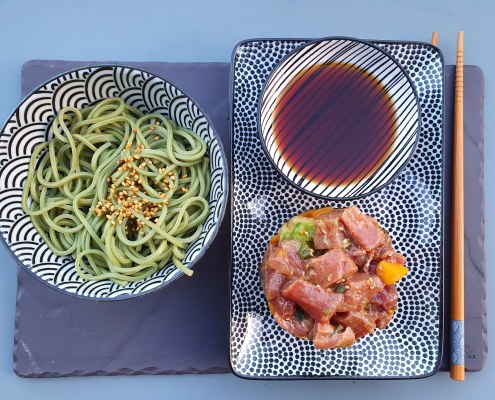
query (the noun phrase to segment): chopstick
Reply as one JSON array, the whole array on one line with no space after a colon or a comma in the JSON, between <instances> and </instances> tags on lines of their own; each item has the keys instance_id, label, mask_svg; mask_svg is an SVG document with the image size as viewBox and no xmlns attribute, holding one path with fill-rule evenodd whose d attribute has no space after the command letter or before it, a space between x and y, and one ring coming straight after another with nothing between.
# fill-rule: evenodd
<instances>
[{"instance_id":1,"label":"chopstick","mask_svg":"<svg viewBox=\"0 0 495 400\"><path fill-rule=\"evenodd\" d=\"M454 117L453 169L452 202L451 279L451 346L450 377L455 380L460 381L464 380L464 253L464 167L463 142L464 138L463 91L464 78L463 74L464 52L464 39L462 31L457 34L457 48L455 82Z\"/></svg>"},{"instance_id":2,"label":"chopstick","mask_svg":"<svg viewBox=\"0 0 495 400\"><path fill-rule=\"evenodd\" d=\"M436 31L432 33L431 44L435 46L438 46L438 31L437 33Z\"/></svg>"}]
</instances>

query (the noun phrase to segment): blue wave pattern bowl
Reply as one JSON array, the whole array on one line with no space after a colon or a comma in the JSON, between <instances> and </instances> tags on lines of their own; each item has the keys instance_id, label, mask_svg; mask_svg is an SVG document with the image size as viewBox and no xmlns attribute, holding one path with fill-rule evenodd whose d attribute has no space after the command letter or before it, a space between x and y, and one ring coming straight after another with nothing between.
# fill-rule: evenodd
<instances>
[{"instance_id":1,"label":"blue wave pattern bowl","mask_svg":"<svg viewBox=\"0 0 495 400\"><path fill-rule=\"evenodd\" d=\"M103 300L121 299L138 296L162 288L183 274L172 262L142 281L120 286L108 280L98 281L86 281L79 277L75 269L73 257L58 257L44 242L21 207L21 198L28 171L29 160L35 146L46 140L51 121L61 108L68 106L81 108L110 97L119 97L144 113L160 113L175 121L178 125L189 128L206 141L210 161L211 187L209 198L210 213L205 222L202 235L187 248L183 264L191 269L197 263L216 236L224 215L228 191L226 157L221 142L210 121L193 100L172 84L161 78L137 68L111 65L81 68L68 72L49 81L25 98L9 118L0 133L0 227L1 237L18 263L38 279L52 287L66 293L80 297Z\"/></svg>"},{"instance_id":2,"label":"blue wave pattern bowl","mask_svg":"<svg viewBox=\"0 0 495 400\"><path fill-rule=\"evenodd\" d=\"M401 66L382 49L364 41L345 38L330 38L310 42L291 53L278 64L267 81L261 94L258 121L263 146L270 160L283 177L305 192L325 198L342 200L361 197L377 191L393 180L403 169L414 151L419 133L419 102L412 82Z\"/></svg>"}]
</instances>

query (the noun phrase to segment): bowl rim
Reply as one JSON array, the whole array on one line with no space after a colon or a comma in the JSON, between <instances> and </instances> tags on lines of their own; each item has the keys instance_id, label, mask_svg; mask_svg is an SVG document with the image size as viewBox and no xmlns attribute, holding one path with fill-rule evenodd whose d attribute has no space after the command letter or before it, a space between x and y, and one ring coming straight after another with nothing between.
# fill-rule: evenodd
<instances>
[{"instance_id":1,"label":"bowl rim","mask_svg":"<svg viewBox=\"0 0 495 400\"><path fill-rule=\"evenodd\" d=\"M291 51L279 60L268 76L262 86L257 104L256 118L258 135L261 142L261 146L267 158L278 175L294 187L303 192L321 199L336 201L344 201L361 199L371 195L381 190L395 181L404 170L409 163L417 148L422 129L421 119L422 113L421 106L416 88L411 78L403 66L398 63L388 52L370 41L346 36L329 36L310 40L302 44ZM322 42L332 41L337 40L357 42L373 48L389 58L398 69L403 73L412 89L417 109L417 116L418 126L413 145L408 156L393 175L382 184L368 192L353 196L347 196L335 197L322 195L301 187L286 176L280 169L270 155L263 137L261 118L261 106L264 95L270 81L281 65L285 63L287 59L306 47Z\"/></svg>"},{"instance_id":2,"label":"bowl rim","mask_svg":"<svg viewBox=\"0 0 495 400\"><path fill-rule=\"evenodd\" d=\"M191 96L177 85L164 78L142 68L133 66L128 64L115 62L116 63L89 63L86 65L68 69L67 71L57 74L44 81L38 85L20 100L1 126L0 133L0 137L4 135L6 126L14 116L19 108L32 96L45 86L53 81L62 77L81 70L93 68L97 69L104 68L122 68L138 71L159 79L177 89L195 105L208 123L215 139L219 147L220 156L225 167L223 180L224 186L224 190L221 197L221 204L218 216L218 221L211 236L201 249L197 256L195 261L190 264L188 268L193 269L201 259L212 244L217 236L224 219L228 201L229 183L229 170L228 161L222 141L209 116L195 98ZM122 301L141 297L162 290L186 274L181 272L174 277L165 284L161 284L149 290L143 291L136 293L119 295L115 297L102 297L88 296L70 292L43 279L23 263L14 252L2 233L0 239L7 251L19 266L39 281L51 289L64 294L75 298L100 302ZM0 168L0 175L2 175L3 168Z\"/></svg>"}]
</instances>

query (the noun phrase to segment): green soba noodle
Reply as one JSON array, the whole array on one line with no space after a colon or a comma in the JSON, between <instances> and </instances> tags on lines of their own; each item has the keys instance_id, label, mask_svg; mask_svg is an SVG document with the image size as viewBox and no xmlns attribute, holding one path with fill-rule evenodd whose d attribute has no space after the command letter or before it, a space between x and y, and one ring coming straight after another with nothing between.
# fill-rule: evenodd
<instances>
[{"instance_id":1,"label":"green soba noodle","mask_svg":"<svg viewBox=\"0 0 495 400\"><path fill-rule=\"evenodd\" d=\"M22 205L38 232L54 253L60 256L74 256L77 273L85 280L100 280L109 279L121 285L142 280L172 261L184 274L191 275L192 271L182 264L187 246L199 237L209 210L207 199L210 187L210 174L205 142L192 131L178 126L172 121L158 114L145 115L117 98L102 100L97 105L80 110L71 107L63 108L53 121L51 128L54 138L37 146L31 157L26 185L23 192Z\"/></svg>"}]
</instances>

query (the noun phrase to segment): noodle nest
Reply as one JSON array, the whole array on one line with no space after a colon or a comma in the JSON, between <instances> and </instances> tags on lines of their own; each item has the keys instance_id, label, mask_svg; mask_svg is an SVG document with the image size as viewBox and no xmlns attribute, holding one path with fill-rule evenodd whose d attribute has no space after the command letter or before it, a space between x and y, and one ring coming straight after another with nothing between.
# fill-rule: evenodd
<instances>
[{"instance_id":1,"label":"noodle nest","mask_svg":"<svg viewBox=\"0 0 495 400\"><path fill-rule=\"evenodd\" d=\"M210 187L209 160L206 156L207 145L199 136L190 130L177 126L174 122L159 114L144 114L118 98L110 98L81 110L71 107L63 108L53 121L49 133L54 138L38 145L34 150L30 161L27 181L23 191L22 206L43 239L56 255L74 257L76 272L85 280L110 280L121 285L143 280L172 261L178 269L188 275L193 273L181 261L189 244L200 236L204 222L209 213L208 198Z\"/></svg>"}]
</instances>

